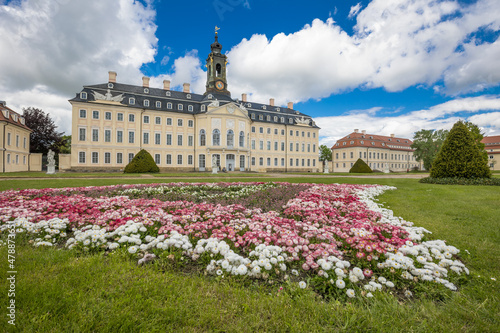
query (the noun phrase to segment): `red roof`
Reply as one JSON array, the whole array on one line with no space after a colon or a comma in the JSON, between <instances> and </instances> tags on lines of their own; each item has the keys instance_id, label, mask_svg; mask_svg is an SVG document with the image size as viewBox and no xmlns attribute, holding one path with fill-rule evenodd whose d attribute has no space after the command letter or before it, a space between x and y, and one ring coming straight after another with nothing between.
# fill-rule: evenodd
<instances>
[{"instance_id":1,"label":"red roof","mask_svg":"<svg viewBox=\"0 0 500 333\"><path fill-rule=\"evenodd\" d=\"M338 140L336 144L331 149L339 149L353 147L364 147L369 148L369 147L389 149L392 150L397 150L414 151L411 147L412 142L410 139L392 136L386 136L371 134L366 134L358 132L352 132L352 133Z\"/></svg>"},{"instance_id":2,"label":"red roof","mask_svg":"<svg viewBox=\"0 0 500 333\"><path fill-rule=\"evenodd\" d=\"M0 122L4 121L5 122L15 125L28 130L33 131L21 122L22 115L19 114L3 104L0 104ZM9 118L5 117L4 112L8 110L8 117Z\"/></svg>"},{"instance_id":3,"label":"red roof","mask_svg":"<svg viewBox=\"0 0 500 333\"><path fill-rule=\"evenodd\" d=\"M480 141L483 143L487 146L492 145L500 145L500 136L486 136Z\"/></svg>"}]
</instances>

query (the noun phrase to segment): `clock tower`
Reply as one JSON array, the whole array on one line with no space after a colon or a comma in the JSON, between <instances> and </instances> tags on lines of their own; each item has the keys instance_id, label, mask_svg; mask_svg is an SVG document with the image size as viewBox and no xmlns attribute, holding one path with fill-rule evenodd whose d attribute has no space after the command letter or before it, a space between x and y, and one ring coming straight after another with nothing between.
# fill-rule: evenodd
<instances>
[{"instance_id":1,"label":"clock tower","mask_svg":"<svg viewBox=\"0 0 500 333\"><path fill-rule=\"evenodd\" d=\"M218 41L218 35L217 31L220 28L216 27L215 34L215 41L211 45L211 52L208 56L206 61L207 73L207 77L206 90L205 95L209 93L213 93L222 94L230 96L230 93L227 89L226 64L227 66L227 56L221 53L222 45Z\"/></svg>"}]
</instances>

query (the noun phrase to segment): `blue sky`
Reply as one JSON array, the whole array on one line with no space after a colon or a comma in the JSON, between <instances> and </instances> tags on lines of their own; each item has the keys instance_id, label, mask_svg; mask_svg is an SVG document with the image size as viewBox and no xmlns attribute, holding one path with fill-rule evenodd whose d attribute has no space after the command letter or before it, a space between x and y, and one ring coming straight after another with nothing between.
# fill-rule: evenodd
<instances>
[{"instance_id":1,"label":"blue sky","mask_svg":"<svg viewBox=\"0 0 500 333\"><path fill-rule=\"evenodd\" d=\"M204 64L214 37L214 27L219 26L219 41L229 58L228 85L234 99L248 93L250 100L264 103L273 97L281 106L293 100L296 109L312 116L320 126L320 143L330 145L356 128L372 133L413 138L414 132L420 129L450 128L457 119L469 120L478 124L487 135L500 135L500 9L497 0L455 1L417 0L329 1L272 1L250 0L168 1L29 0L0 1L0 35L9 37L0 39L0 99L18 111L27 106L39 107L51 113L61 131L70 132L71 107L67 101L84 85L107 82L107 70L117 71L119 82L140 85L142 75L151 76L151 85L161 87L162 80L169 79L178 90L187 81L194 93L203 93L205 81Z\"/></svg>"}]
</instances>

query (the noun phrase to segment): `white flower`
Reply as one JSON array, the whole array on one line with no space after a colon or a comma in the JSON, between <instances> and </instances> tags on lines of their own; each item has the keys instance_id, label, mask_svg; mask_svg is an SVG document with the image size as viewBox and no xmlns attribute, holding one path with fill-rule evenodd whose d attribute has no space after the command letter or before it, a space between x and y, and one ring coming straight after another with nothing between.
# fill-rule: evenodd
<instances>
[{"instance_id":1,"label":"white flower","mask_svg":"<svg viewBox=\"0 0 500 333\"><path fill-rule=\"evenodd\" d=\"M389 281L388 280L385 284L387 287L392 288L395 286L393 282Z\"/></svg>"},{"instance_id":2,"label":"white flower","mask_svg":"<svg viewBox=\"0 0 500 333\"><path fill-rule=\"evenodd\" d=\"M345 287L345 283L344 281L339 279L339 280L336 281L336 286L340 289L344 289Z\"/></svg>"},{"instance_id":3,"label":"white flower","mask_svg":"<svg viewBox=\"0 0 500 333\"><path fill-rule=\"evenodd\" d=\"M292 268L291 272L293 275L298 276L299 274L297 270L293 269Z\"/></svg>"},{"instance_id":4,"label":"white flower","mask_svg":"<svg viewBox=\"0 0 500 333\"><path fill-rule=\"evenodd\" d=\"M299 287L302 289L306 288L307 286L306 282L302 281L299 282Z\"/></svg>"},{"instance_id":5,"label":"white flower","mask_svg":"<svg viewBox=\"0 0 500 333\"><path fill-rule=\"evenodd\" d=\"M368 292L366 295L366 297L370 298L374 296L373 295L371 292Z\"/></svg>"},{"instance_id":6,"label":"white flower","mask_svg":"<svg viewBox=\"0 0 500 333\"><path fill-rule=\"evenodd\" d=\"M128 252L132 254L136 253L138 249L137 246L132 246L128 248Z\"/></svg>"},{"instance_id":7,"label":"white flower","mask_svg":"<svg viewBox=\"0 0 500 333\"><path fill-rule=\"evenodd\" d=\"M346 293L349 298L351 298L355 297L355 291L352 289L348 289L347 288Z\"/></svg>"},{"instance_id":8,"label":"white flower","mask_svg":"<svg viewBox=\"0 0 500 333\"><path fill-rule=\"evenodd\" d=\"M223 274L222 270L218 269L216 272L217 275L220 276Z\"/></svg>"}]
</instances>

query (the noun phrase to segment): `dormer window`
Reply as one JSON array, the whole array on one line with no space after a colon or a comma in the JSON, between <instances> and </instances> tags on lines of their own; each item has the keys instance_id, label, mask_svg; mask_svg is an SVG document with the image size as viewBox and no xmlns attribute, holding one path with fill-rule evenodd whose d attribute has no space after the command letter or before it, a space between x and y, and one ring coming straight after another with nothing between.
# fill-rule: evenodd
<instances>
[{"instance_id":1,"label":"dormer window","mask_svg":"<svg viewBox=\"0 0 500 333\"><path fill-rule=\"evenodd\" d=\"M405 139L405 143L408 143L407 139L406 141Z\"/></svg>"},{"instance_id":2,"label":"dormer window","mask_svg":"<svg viewBox=\"0 0 500 333\"><path fill-rule=\"evenodd\" d=\"M400 142L399 138L398 140L397 138L397 142Z\"/></svg>"},{"instance_id":3,"label":"dormer window","mask_svg":"<svg viewBox=\"0 0 500 333\"><path fill-rule=\"evenodd\" d=\"M267 121L271 121L271 116L267 115L266 118Z\"/></svg>"},{"instance_id":4,"label":"dormer window","mask_svg":"<svg viewBox=\"0 0 500 333\"><path fill-rule=\"evenodd\" d=\"M109 89L113 89L114 87L113 83L108 83L108 85L107 85Z\"/></svg>"},{"instance_id":5,"label":"dormer window","mask_svg":"<svg viewBox=\"0 0 500 333\"><path fill-rule=\"evenodd\" d=\"M22 117L20 119L21 124L25 125L25 119L26 118Z\"/></svg>"},{"instance_id":6,"label":"dormer window","mask_svg":"<svg viewBox=\"0 0 500 333\"><path fill-rule=\"evenodd\" d=\"M161 102L160 101L156 101L156 108L161 108Z\"/></svg>"},{"instance_id":7,"label":"dormer window","mask_svg":"<svg viewBox=\"0 0 500 333\"><path fill-rule=\"evenodd\" d=\"M255 115L253 112L251 115L251 119L255 119Z\"/></svg>"},{"instance_id":8,"label":"dormer window","mask_svg":"<svg viewBox=\"0 0 500 333\"><path fill-rule=\"evenodd\" d=\"M148 94L149 92L149 88L144 88L144 93Z\"/></svg>"},{"instance_id":9,"label":"dormer window","mask_svg":"<svg viewBox=\"0 0 500 333\"><path fill-rule=\"evenodd\" d=\"M252 107L252 104L251 103L247 103L247 107Z\"/></svg>"},{"instance_id":10,"label":"dormer window","mask_svg":"<svg viewBox=\"0 0 500 333\"><path fill-rule=\"evenodd\" d=\"M206 106L205 105L201 105L201 111L203 111L201 112L206 111Z\"/></svg>"},{"instance_id":11,"label":"dormer window","mask_svg":"<svg viewBox=\"0 0 500 333\"><path fill-rule=\"evenodd\" d=\"M259 115L259 120L263 120L263 115Z\"/></svg>"},{"instance_id":12,"label":"dormer window","mask_svg":"<svg viewBox=\"0 0 500 333\"><path fill-rule=\"evenodd\" d=\"M289 123L292 124L293 124L293 118L289 118Z\"/></svg>"},{"instance_id":13,"label":"dormer window","mask_svg":"<svg viewBox=\"0 0 500 333\"><path fill-rule=\"evenodd\" d=\"M18 120L17 114L13 114L13 116L12 116L14 121L17 122L17 118Z\"/></svg>"},{"instance_id":14,"label":"dormer window","mask_svg":"<svg viewBox=\"0 0 500 333\"><path fill-rule=\"evenodd\" d=\"M263 110L266 110L266 106L264 104L262 107Z\"/></svg>"},{"instance_id":15,"label":"dormer window","mask_svg":"<svg viewBox=\"0 0 500 333\"><path fill-rule=\"evenodd\" d=\"M375 143L373 142L370 143L373 145L375 145Z\"/></svg>"},{"instance_id":16,"label":"dormer window","mask_svg":"<svg viewBox=\"0 0 500 333\"><path fill-rule=\"evenodd\" d=\"M129 103L130 105L134 105L135 103L135 98L129 98Z\"/></svg>"},{"instance_id":17,"label":"dormer window","mask_svg":"<svg viewBox=\"0 0 500 333\"><path fill-rule=\"evenodd\" d=\"M167 104L167 109L172 109L172 103L170 102L168 103Z\"/></svg>"},{"instance_id":18,"label":"dormer window","mask_svg":"<svg viewBox=\"0 0 500 333\"><path fill-rule=\"evenodd\" d=\"M299 111L295 111L295 115L296 113L297 115L301 113Z\"/></svg>"},{"instance_id":19,"label":"dormer window","mask_svg":"<svg viewBox=\"0 0 500 333\"><path fill-rule=\"evenodd\" d=\"M193 106L192 105L188 105L188 110L189 112L193 112Z\"/></svg>"},{"instance_id":20,"label":"dormer window","mask_svg":"<svg viewBox=\"0 0 500 333\"><path fill-rule=\"evenodd\" d=\"M362 146L364 143L364 141L359 142L361 143Z\"/></svg>"},{"instance_id":21,"label":"dormer window","mask_svg":"<svg viewBox=\"0 0 500 333\"><path fill-rule=\"evenodd\" d=\"M368 137L371 139L373 139L373 136Z\"/></svg>"},{"instance_id":22,"label":"dormer window","mask_svg":"<svg viewBox=\"0 0 500 333\"><path fill-rule=\"evenodd\" d=\"M343 142L343 145L346 145L346 142Z\"/></svg>"},{"instance_id":23,"label":"dormer window","mask_svg":"<svg viewBox=\"0 0 500 333\"><path fill-rule=\"evenodd\" d=\"M389 138L388 140L391 141L393 140Z\"/></svg>"},{"instance_id":24,"label":"dormer window","mask_svg":"<svg viewBox=\"0 0 500 333\"><path fill-rule=\"evenodd\" d=\"M80 95L80 99L87 99L87 93L85 92L81 92Z\"/></svg>"},{"instance_id":25,"label":"dormer window","mask_svg":"<svg viewBox=\"0 0 500 333\"><path fill-rule=\"evenodd\" d=\"M363 136L362 134L362 138L365 138L364 134Z\"/></svg>"},{"instance_id":26,"label":"dormer window","mask_svg":"<svg viewBox=\"0 0 500 333\"><path fill-rule=\"evenodd\" d=\"M382 146L385 146L385 143L382 143Z\"/></svg>"},{"instance_id":27,"label":"dormer window","mask_svg":"<svg viewBox=\"0 0 500 333\"><path fill-rule=\"evenodd\" d=\"M178 110L183 110L183 105L182 104L178 104Z\"/></svg>"},{"instance_id":28,"label":"dormer window","mask_svg":"<svg viewBox=\"0 0 500 333\"><path fill-rule=\"evenodd\" d=\"M277 107L276 110L278 112L280 112L280 107Z\"/></svg>"},{"instance_id":29,"label":"dormer window","mask_svg":"<svg viewBox=\"0 0 500 333\"><path fill-rule=\"evenodd\" d=\"M278 122L278 117L276 116L274 116L273 120L274 118L274 122Z\"/></svg>"},{"instance_id":30,"label":"dormer window","mask_svg":"<svg viewBox=\"0 0 500 333\"><path fill-rule=\"evenodd\" d=\"M208 97L208 99L213 99L213 95L211 94L209 94Z\"/></svg>"},{"instance_id":31,"label":"dormer window","mask_svg":"<svg viewBox=\"0 0 500 333\"><path fill-rule=\"evenodd\" d=\"M191 99L191 94L187 94L186 97L187 99Z\"/></svg>"},{"instance_id":32,"label":"dormer window","mask_svg":"<svg viewBox=\"0 0 500 333\"><path fill-rule=\"evenodd\" d=\"M166 94L166 96L170 97L171 96L171 92L169 91L167 91Z\"/></svg>"},{"instance_id":33,"label":"dormer window","mask_svg":"<svg viewBox=\"0 0 500 333\"><path fill-rule=\"evenodd\" d=\"M144 105L145 107L149 107L150 105L149 100L144 100Z\"/></svg>"},{"instance_id":34,"label":"dormer window","mask_svg":"<svg viewBox=\"0 0 500 333\"><path fill-rule=\"evenodd\" d=\"M354 141L350 141L351 146L353 143L354 145Z\"/></svg>"},{"instance_id":35,"label":"dormer window","mask_svg":"<svg viewBox=\"0 0 500 333\"><path fill-rule=\"evenodd\" d=\"M283 117L280 118L281 123L284 123L285 122L285 118Z\"/></svg>"}]
</instances>

